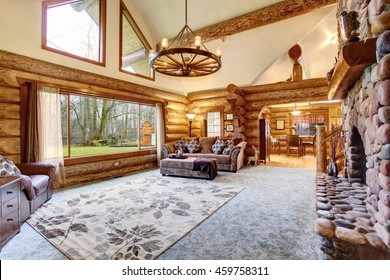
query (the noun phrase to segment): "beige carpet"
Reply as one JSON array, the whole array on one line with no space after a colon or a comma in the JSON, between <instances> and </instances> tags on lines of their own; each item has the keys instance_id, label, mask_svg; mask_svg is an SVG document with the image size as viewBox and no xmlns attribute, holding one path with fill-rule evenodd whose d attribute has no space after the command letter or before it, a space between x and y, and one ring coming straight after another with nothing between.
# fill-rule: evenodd
<instances>
[{"instance_id":1,"label":"beige carpet","mask_svg":"<svg viewBox=\"0 0 390 280\"><path fill-rule=\"evenodd\" d=\"M133 180L105 189L81 194L71 198L53 203L47 203L33 214L27 222L52 244L71 259L154 259L193 229L241 191L241 187L204 180L169 177L163 177L159 175L153 175L141 179Z\"/></svg>"}]
</instances>

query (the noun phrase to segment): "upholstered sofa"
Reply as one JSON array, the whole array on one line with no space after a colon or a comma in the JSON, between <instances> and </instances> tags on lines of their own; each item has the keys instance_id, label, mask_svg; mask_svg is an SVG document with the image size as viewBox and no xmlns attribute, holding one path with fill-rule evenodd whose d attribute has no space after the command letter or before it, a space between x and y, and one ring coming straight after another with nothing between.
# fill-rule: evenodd
<instances>
[{"instance_id":1,"label":"upholstered sofa","mask_svg":"<svg viewBox=\"0 0 390 280\"><path fill-rule=\"evenodd\" d=\"M56 168L53 164L47 163L23 163L15 164L10 160L0 155L0 176L5 177L9 176L20 177L20 223L22 223L44 203L52 197L53 191L53 179Z\"/></svg>"},{"instance_id":2,"label":"upholstered sofa","mask_svg":"<svg viewBox=\"0 0 390 280\"><path fill-rule=\"evenodd\" d=\"M197 137L189 139L182 138L181 140L168 142L163 145L161 153L161 158L163 159L175 155L180 141L190 143L190 142L199 144L199 150L195 152L196 151L189 152L188 149L183 149L184 154L183 155L188 157L209 158L213 158L217 160L218 166L218 171L228 171L235 172L240 169L243 165L244 159L244 151L246 147L247 142L240 139L220 139L217 137ZM225 154L213 152L212 147L216 144L217 140L227 143L235 143L228 149L230 150L225 150ZM231 140L230 142L227 140Z\"/></svg>"}]
</instances>

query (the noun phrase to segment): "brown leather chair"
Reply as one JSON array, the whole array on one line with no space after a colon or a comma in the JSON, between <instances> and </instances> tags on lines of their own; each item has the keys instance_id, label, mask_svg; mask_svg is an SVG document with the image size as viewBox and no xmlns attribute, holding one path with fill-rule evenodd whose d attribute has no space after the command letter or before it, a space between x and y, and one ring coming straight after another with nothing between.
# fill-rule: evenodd
<instances>
[{"instance_id":1,"label":"brown leather chair","mask_svg":"<svg viewBox=\"0 0 390 280\"><path fill-rule=\"evenodd\" d=\"M44 203L49 200L52 196L53 192L53 179L55 172L56 168L53 164L47 163L18 163L20 164L15 164L23 175L20 175L21 179L20 211L20 223L22 223Z\"/></svg>"},{"instance_id":2,"label":"brown leather chair","mask_svg":"<svg viewBox=\"0 0 390 280\"><path fill-rule=\"evenodd\" d=\"M286 136L287 151L287 155L290 156L290 153L293 152L299 157L302 155L302 147L300 141L299 135L292 135L292 134Z\"/></svg>"}]
</instances>

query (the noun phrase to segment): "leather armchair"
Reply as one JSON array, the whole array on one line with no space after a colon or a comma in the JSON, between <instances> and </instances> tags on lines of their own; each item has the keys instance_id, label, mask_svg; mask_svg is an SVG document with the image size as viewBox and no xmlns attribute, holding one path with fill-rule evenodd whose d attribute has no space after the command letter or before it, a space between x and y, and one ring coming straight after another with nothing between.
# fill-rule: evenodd
<instances>
[{"instance_id":1,"label":"leather armchair","mask_svg":"<svg viewBox=\"0 0 390 280\"><path fill-rule=\"evenodd\" d=\"M19 163L15 164L19 169L22 174L21 177L20 214L21 212L20 222L22 223L44 203L49 200L52 196L53 192L53 179L56 169L55 165L48 163Z\"/></svg>"}]
</instances>

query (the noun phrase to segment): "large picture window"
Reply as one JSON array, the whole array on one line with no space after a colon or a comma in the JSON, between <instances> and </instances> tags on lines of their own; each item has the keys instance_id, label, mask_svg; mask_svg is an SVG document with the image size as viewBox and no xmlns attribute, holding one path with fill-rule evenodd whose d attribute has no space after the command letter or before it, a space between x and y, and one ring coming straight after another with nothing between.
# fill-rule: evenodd
<instances>
[{"instance_id":1,"label":"large picture window","mask_svg":"<svg viewBox=\"0 0 390 280\"><path fill-rule=\"evenodd\" d=\"M106 0L86 0L74 1L65 0L63 1L53 0L43 2L43 28L42 47L45 49L94 63L104 65L105 63L105 53L104 49Z\"/></svg>"},{"instance_id":2,"label":"large picture window","mask_svg":"<svg viewBox=\"0 0 390 280\"><path fill-rule=\"evenodd\" d=\"M97 98L74 94L67 92L62 92L61 96L62 128L64 157L73 157L127 152L156 147L156 109L154 105L144 104L114 100Z\"/></svg>"}]
</instances>

